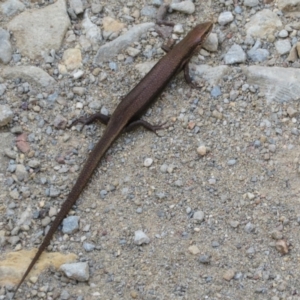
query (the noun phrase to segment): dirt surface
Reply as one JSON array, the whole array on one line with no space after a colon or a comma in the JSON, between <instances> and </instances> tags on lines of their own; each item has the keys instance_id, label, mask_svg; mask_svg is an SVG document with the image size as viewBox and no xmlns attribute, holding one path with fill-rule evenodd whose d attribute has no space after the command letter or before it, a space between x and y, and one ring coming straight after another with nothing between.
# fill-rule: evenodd
<instances>
[{"instance_id":1,"label":"dirt surface","mask_svg":"<svg viewBox=\"0 0 300 300\"><path fill-rule=\"evenodd\" d=\"M102 160L91 181L70 213L80 217L79 230L72 234L63 234L59 229L47 250L76 254L80 262L88 262L90 278L87 282L78 282L68 278L52 268L40 273L38 280L26 281L20 289L16 299L256 299L300 299L300 269L299 136L292 128L298 128L300 107L297 100L289 103L268 103L257 87L243 92L242 86L248 82L239 65L231 66L231 74L223 77L218 84L223 92L217 99L211 96L212 87L204 80L200 89L193 89L185 83L181 74L174 79L143 119L155 124L167 121L170 127L156 135L141 128L121 135ZM6 81L8 88L2 102L11 106L14 113L13 121L1 132L9 132L18 125L29 136L30 152L22 155L13 144L11 149L17 157L0 160L6 164L1 177L1 218L0 227L2 239L1 252L7 254L17 250L38 248L49 225L41 225L51 208L58 210L72 187L91 148L100 139L104 129L103 125L76 126L71 129L54 127L56 116L72 121L78 115L96 112L89 103L96 99L111 113L122 98L141 78L134 65L148 60L144 55L138 55L131 65L115 59L119 70L113 72L105 62L100 67L108 74L105 81L90 82L87 75L76 81L70 75L57 80L57 84L51 92L33 86L34 94L18 93L18 81ZM216 17L226 8L217 1L196 4L196 11L191 15L173 12L168 19L184 25L185 33L196 24ZM219 51L203 59L194 58L196 64L221 65L225 51L235 35L230 26L223 28L216 24L214 31L221 30L227 38L219 46ZM0 291L0 299L9 299L15 283L26 270L23 264L15 267L16 277L10 284L6 282ZM19 181L7 168L11 164L23 164L28 172L27 180ZM15 235L19 238L15 243L10 240L21 216L26 209L30 209L30 225L19 229ZM110 14L116 18L124 3L111 1L102 4L105 8L100 16ZM96 68L93 64L94 50L83 54L83 68L88 74ZM139 246L134 243L134 232L141 229L150 239L150 243ZM87 89L84 96L67 97L75 85ZM163 41L159 36L155 37L149 35L143 40L155 39L154 47L159 48ZM27 162L33 159L40 161L39 168L30 168ZM96 246L92 252L84 251L84 241ZM197 154L197 148L202 145L208 152L203 156ZM232 89L240 94L237 100L229 100ZM72 29L77 30L82 20L72 20ZM150 167L144 167L145 158L154 159ZM49 197L51 188L60 192L57 197ZM204 212L203 220L195 219L195 212ZM141 10L146 4L137 1L134 8ZM52 103L48 97L56 92L60 95ZM142 23L153 19L142 16L137 23ZM64 45L57 55L61 59L63 51L69 46ZM43 60L30 64L45 67ZM18 199L11 198L13 190L19 193ZM296 111L292 116L287 112L290 106ZM77 103L83 103L83 110L76 109ZM278 66L282 66L284 60L278 56ZM150 58L154 60L161 58L160 54ZM57 69L58 60L51 68Z\"/></svg>"}]
</instances>

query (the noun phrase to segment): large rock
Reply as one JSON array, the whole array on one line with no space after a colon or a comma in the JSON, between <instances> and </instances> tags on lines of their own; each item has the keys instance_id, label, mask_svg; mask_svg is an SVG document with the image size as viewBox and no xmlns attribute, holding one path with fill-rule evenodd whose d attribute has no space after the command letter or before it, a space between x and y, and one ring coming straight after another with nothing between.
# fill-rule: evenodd
<instances>
[{"instance_id":1,"label":"large rock","mask_svg":"<svg viewBox=\"0 0 300 300\"><path fill-rule=\"evenodd\" d=\"M102 62L107 61L112 58L113 58L122 50L126 48L132 44L133 43L139 40L140 36L145 33L156 24L150 22L149 23L145 23L138 25L136 25L125 33L114 40L105 44L99 48L99 49L94 59L94 64L98 64Z\"/></svg>"},{"instance_id":2,"label":"large rock","mask_svg":"<svg viewBox=\"0 0 300 300\"><path fill-rule=\"evenodd\" d=\"M10 33L0 27L0 63L8 64L10 62L12 55L12 48L10 42Z\"/></svg>"},{"instance_id":3,"label":"large rock","mask_svg":"<svg viewBox=\"0 0 300 300\"><path fill-rule=\"evenodd\" d=\"M274 67L254 66L247 67L242 67L243 71L247 77L247 83L252 85L256 84L260 87L260 91L265 95L267 102L277 101L282 103L299 99L300 92L300 88L299 84L300 80L300 70L293 68Z\"/></svg>"},{"instance_id":4,"label":"large rock","mask_svg":"<svg viewBox=\"0 0 300 300\"><path fill-rule=\"evenodd\" d=\"M23 80L38 86L41 87L46 87L54 85L57 82L50 75L41 69L37 67L33 66L17 66L13 67L7 67L3 68L2 74L0 71L0 75L4 77L3 78L7 79L22 78Z\"/></svg>"},{"instance_id":5,"label":"large rock","mask_svg":"<svg viewBox=\"0 0 300 300\"><path fill-rule=\"evenodd\" d=\"M264 38L268 35L273 34L278 30L282 28L282 23L279 17L275 13L268 9L265 9L261 11L252 16L250 20L246 25L247 35L249 35L256 38Z\"/></svg>"},{"instance_id":6,"label":"large rock","mask_svg":"<svg viewBox=\"0 0 300 300\"><path fill-rule=\"evenodd\" d=\"M70 25L70 21L67 13L65 0L59 0L54 4L50 5L42 9L35 9L26 11L15 17L12 21L8 23L8 29L12 31L16 40L17 46L21 54L30 57L32 60L41 55L42 51L48 51L52 49L58 50L61 46L64 37L67 30Z\"/></svg>"}]
</instances>

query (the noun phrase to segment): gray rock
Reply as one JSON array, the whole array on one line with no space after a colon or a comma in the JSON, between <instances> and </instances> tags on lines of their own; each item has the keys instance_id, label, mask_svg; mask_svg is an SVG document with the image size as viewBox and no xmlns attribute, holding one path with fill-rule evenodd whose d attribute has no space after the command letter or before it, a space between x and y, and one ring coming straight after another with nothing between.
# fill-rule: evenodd
<instances>
[{"instance_id":1,"label":"gray rock","mask_svg":"<svg viewBox=\"0 0 300 300\"><path fill-rule=\"evenodd\" d=\"M231 64L240 63L244 63L246 60L246 54L240 45L234 44L228 51L225 55L224 60L225 58L225 64Z\"/></svg>"},{"instance_id":2,"label":"gray rock","mask_svg":"<svg viewBox=\"0 0 300 300\"><path fill-rule=\"evenodd\" d=\"M231 166L235 165L237 161L235 160L237 159L230 159L230 161L229 159L227 163L230 167Z\"/></svg>"},{"instance_id":3,"label":"gray rock","mask_svg":"<svg viewBox=\"0 0 300 300\"><path fill-rule=\"evenodd\" d=\"M6 85L4 84L0 84L0 96L1 96L5 93L6 89Z\"/></svg>"},{"instance_id":4,"label":"gray rock","mask_svg":"<svg viewBox=\"0 0 300 300\"><path fill-rule=\"evenodd\" d=\"M234 19L234 18L233 14L229 11L224 11L226 12L222 12L219 16L218 19L218 23L223 26L233 21Z\"/></svg>"},{"instance_id":5,"label":"gray rock","mask_svg":"<svg viewBox=\"0 0 300 300\"><path fill-rule=\"evenodd\" d=\"M75 13L77 15L83 13L84 9L83 4L81 0L70 0L69 2L70 6Z\"/></svg>"},{"instance_id":6,"label":"gray rock","mask_svg":"<svg viewBox=\"0 0 300 300\"><path fill-rule=\"evenodd\" d=\"M187 14L193 14L195 10L195 6L193 2L188 0L187 1L183 1L178 3L175 2L171 3L170 8L177 11Z\"/></svg>"},{"instance_id":7,"label":"gray rock","mask_svg":"<svg viewBox=\"0 0 300 300\"><path fill-rule=\"evenodd\" d=\"M72 234L79 230L79 217L77 216L70 216L64 219L62 224L63 226L62 230L64 234Z\"/></svg>"},{"instance_id":8,"label":"gray rock","mask_svg":"<svg viewBox=\"0 0 300 300\"><path fill-rule=\"evenodd\" d=\"M0 126L4 126L8 124L13 118L13 113L8 105L0 105Z\"/></svg>"},{"instance_id":9,"label":"gray rock","mask_svg":"<svg viewBox=\"0 0 300 300\"><path fill-rule=\"evenodd\" d=\"M148 236L141 230L137 230L136 232L135 230L134 243L134 244L139 245L146 244L150 243L150 240Z\"/></svg>"},{"instance_id":10,"label":"gray rock","mask_svg":"<svg viewBox=\"0 0 300 300\"><path fill-rule=\"evenodd\" d=\"M264 94L268 102L276 101L281 103L299 99L300 92L300 88L299 84L300 80L300 70L293 68L274 67L254 66L248 67L242 67L244 73L247 77L248 81L259 86L260 92Z\"/></svg>"},{"instance_id":11,"label":"gray rock","mask_svg":"<svg viewBox=\"0 0 300 300\"><path fill-rule=\"evenodd\" d=\"M13 32L16 42L17 47L22 55L27 56L32 59L41 56L42 51L48 51L51 49L59 50L67 30L70 25L70 21L66 9L66 4L64 0L59 0L51 5L46 6L45 8L28 10L18 15L7 24L8 29Z\"/></svg>"},{"instance_id":12,"label":"gray rock","mask_svg":"<svg viewBox=\"0 0 300 300\"><path fill-rule=\"evenodd\" d=\"M255 229L255 225L250 222L249 222L245 225L244 229L246 233L252 233Z\"/></svg>"},{"instance_id":13,"label":"gray rock","mask_svg":"<svg viewBox=\"0 0 300 300\"><path fill-rule=\"evenodd\" d=\"M99 43L102 39L102 36L100 28L95 24L92 22L91 21L88 15L88 10L86 10L86 12L84 14L84 18L82 23L82 27L84 30L85 35L88 41L90 41L94 47L98 47Z\"/></svg>"},{"instance_id":14,"label":"gray rock","mask_svg":"<svg viewBox=\"0 0 300 300\"><path fill-rule=\"evenodd\" d=\"M258 5L259 4L259 0L244 0L244 5L250 7L254 7Z\"/></svg>"},{"instance_id":15,"label":"gray rock","mask_svg":"<svg viewBox=\"0 0 300 300\"><path fill-rule=\"evenodd\" d=\"M211 91L211 96L215 98L219 97L218 96L222 95L222 94L221 90L219 86L214 86Z\"/></svg>"},{"instance_id":16,"label":"gray rock","mask_svg":"<svg viewBox=\"0 0 300 300\"><path fill-rule=\"evenodd\" d=\"M193 216L193 219L197 221L198 222L203 222L205 217L205 215L203 211L196 211Z\"/></svg>"},{"instance_id":17,"label":"gray rock","mask_svg":"<svg viewBox=\"0 0 300 300\"><path fill-rule=\"evenodd\" d=\"M0 62L2 62L4 64L8 64L10 61L12 57L12 48L11 44L9 40L10 39L10 35L9 32L1 28L0 29ZM1 91L0 94L1 96Z\"/></svg>"},{"instance_id":18,"label":"gray rock","mask_svg":"<svg viewBox=\"0 0 300 300\"><path fill-rule=\"evenodd\" d=\"M155 8L152 6L146 6L141 9L141 14L142 16L155 17L156 15L156 10L157 12L156 8Z\"/></svg>"},{"instance_id":19,"label":"gray rock","mask_svg":"<svg viewBox=\"0 0 300 300\"><path fill-rule=\"evenodd\" d=\"M47 73L41 69L37 67L33 66L16 66L14 67L7 67L3 68L2 75L5 79L9 79L22 78L23 80L38 86L41 87L50 87L56 83L56 81Z\"/></svg>"},{"instance_id":20,"label":"gray rock","mask_svg":"<svg viewBox=\"0 0 300 300\"><path fill-rule=\"evenodd\" d=\"M269 9L262 9L264 10L258 12L253 15L248 23L246 23L245 27L247 31L247 36L251 36L255 38L263 38L263 39L267 36L275 33L275 31L282 28L282 23L280 19L275 12L274 12Z\"/></svg>"},{"instance_id":21,"label":"gray rock","mask_svg":"<svg viewBox=\"0 0 300 300\"><path fill-rule=\"evenodd\" d=\"M265 61L269 56L269 51L265 49L262 49L260 48L261 44L260 40L257 40L255 44L247 53L247 54L250 58L252 61L259 62Z\"/></svg>"},{"instance_id":22,"label":"gray rock","mask_svg":"<svg viewBox=\"0 0 300 300\"><path fill-rule=\"evenodd\" d=\"M199 262L203 264L210 264L211 260L211 255L201 255L199 258Z\"/></svg>"},{"instance_id":23,"label":"gray rock","mask_svg":"<svg viewBox=\"0 0 300 300\"><path fill-rule=\"evenodd\" d=\"M20 164L17 164L15 172L15 176L16 175L18 180L21 181L23 181L27 179L28 177L28 173L24 165Z\"/></svg>"},{"instance_id":24,"label":"gray rock","mask_svg":"<svg viewBox=\"0 0 300 300\"><path fill-rule=\"evenodd\" d=\"M280 55L288 54L290 51L292 47L289 39L285 39L283 40L279 40L275 42L275 47L277 51Z\"/></svg>"},{"instance_id":25,"label":"gray rock","mask_svg":"<svg viewBox=\"0 0 300 300\"><path fill-rule=\"evenodd\" d=\"M2 11L6 16L11 16L24 10L25 9L25 5L21 2L17 0L7 0L1 5Z\"/></svg>"},{"instance_id":26,"label":"gray rock","mask_svg":"<svg viewBox=\"0 0 300 300\"><path fill-rule=\"evenodd\" d=\"M94 250L96 246L94 244L86 242L85 243L84 241L83 246L86 252L90 252Z\"/></svg>"},{"instance_id":27,"label":"gray rock","mask_svg":"<svg viewBox=\"0 0 300 300\"><path fill-rule=\"evenodd\" d=\"M87 263L85 262L82 262L78 263L64 264L60 266L60 271L62 271L67 277L72 279L75 280L83 282L83 281L87 281L89 278L89 268Z\"/></svg>"},{"instance_id":28,"label":"gray rock","mask_svg":"<svg viewBox=\"0 0 300 300\"><path fill-rule=\"evenodd\" d=\"M154 27L154 23L149 22L151 23L145 23L138 25L135 26L129 30L124 34L120 36L114 40L100 47L94 59L94 63L96 64L100 64L102 62L107 61L110 59L115 57L122 49L126 48L131 45L135 42L139 40L140 36L148 31L149 29Z\"/></svg>"}]
</instances>

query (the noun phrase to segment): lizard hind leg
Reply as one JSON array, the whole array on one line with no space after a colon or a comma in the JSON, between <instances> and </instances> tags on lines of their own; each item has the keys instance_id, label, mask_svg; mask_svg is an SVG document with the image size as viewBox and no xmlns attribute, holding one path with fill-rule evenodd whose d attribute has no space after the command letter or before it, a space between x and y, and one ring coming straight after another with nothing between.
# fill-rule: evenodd
<instances>
[{"instance_id":1,"label":"lizard hind leg","mask_svg":"<svg viewBox=\"0 0 300 300\"><path fill-rule=\"evenodd\" d=\"M163 126L168 122L165 122L161 124L154 125L144 120L139 119L139 120L134 121L128 124L126 128L125 127L125 132L128 132L132 130L138 126L142 126L146 129L153 132L157 135L157 131L160 130L167 128L169 127L167 126Z\"/></svg>"}]
</instances>

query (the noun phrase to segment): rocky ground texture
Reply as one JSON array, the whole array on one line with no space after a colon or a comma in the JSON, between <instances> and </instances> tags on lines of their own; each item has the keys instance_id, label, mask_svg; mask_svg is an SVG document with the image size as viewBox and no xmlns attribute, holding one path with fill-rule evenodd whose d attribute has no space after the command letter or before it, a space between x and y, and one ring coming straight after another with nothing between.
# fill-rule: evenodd
<instances>
[{"instance_id":1,"label":"rocky ground texture","mask_svg":"<svg viewBox=\"0 0 300 300\"><path fill-rule=\"evenodd\" d=\"M156 135L141 128L121 136L104 157L89 184L53 238L49 247L18 292L16 299L272 299L300 299L300 32L300 0L229 0L172 2L167 19L175 23L175 27L157 27L155 17L161 1L40 0L36 1L7 0L0 3L0 213L0 299L10 299L11 295L74 183L90 150L101 137L105 126L97 124L67 128L78 116L99 112L110 114L123 97L164 54L160 47L171 37L180 41L195 24L210 20L214 22L214 28L203 48L192 58L190 72L199 89L194 89L186 84L182 74L178 75L143 117L154 125L168 120L169 127Z\"/></svg>"}]
</instances>

